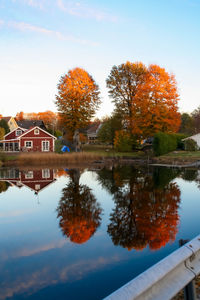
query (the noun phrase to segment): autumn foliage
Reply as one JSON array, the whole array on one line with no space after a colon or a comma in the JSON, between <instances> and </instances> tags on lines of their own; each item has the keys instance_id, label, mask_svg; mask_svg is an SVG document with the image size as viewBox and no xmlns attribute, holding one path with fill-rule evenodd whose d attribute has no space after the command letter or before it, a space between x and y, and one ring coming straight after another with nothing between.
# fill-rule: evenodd
<instances>
[{"instance_id":1,"label":"autumn foliage","mask_svg":"<svg viewBox=\"0 0 200 300\"><path fill-rule=\"evenodd\" d=\"M63 193L57 210L58 214L59 222L63 234L67 236L72 242L80 244L84 243L89 240L96 231L101 222L101 218L100 216L102 211L100 207L90 189L90 188L85 185L79 185L79 177L78 170L73 170L69 172L71 179L67 187L63 189Z\"/></svg>"},{"instance_id":2,"label":"autumn foliage","mask_svg":"<svg viewBox=\"0 0 200 300\"><path fill-rule=\"evenodd\" d=\"M69 70L67 74L61 77L58 86L58 93L56 96L56 104L62 120L62 122L67 129L73 134L77 129L84 128L89 123L91 119L94 115L100 103L99 92L99 88L90 74L83 69L79 68L74 68L76 69Z\"/></svg>"},{"instance_id":3,"label":"autumn foliage","mask_svg":"<svg viewBox=\"0 0 200 300\"><path fill-rule=\"evenodd\" d=\"M180 204L180 191L176 183L170 181L173 177L173 171L169 174L164 174L160 172L163 170L154 170L156 176L149 175L141 169L135 169L130 167L128 171L126 169L123 175L123 168L118 168L106 172L110 174L108 178L110 182L108 185L108 180L101 181L112 193L115 206L110 216L110 223L108 226L108 232L111 237L114 244L119 245L129 250L133 249L137 250L141 250L148 246L153 250L159 249L167 243L175 240L179 221L178 209Z\"/></svg>"},{"instance_id":4,"label":"autumn foliage","mask_svg":"<svg viewBox=\"0 0 200 300\"><path fill-rule=\"evenodd\" d=\"M173 74L169 74L165 69L160 67L157 65L151 65L147 67L141 63L133 63L127 62L127 63L113 67L107 80L107 85L109 89L109 93L112 98L117 110L124 116L125 121L125 125L130 132L140 138L145 138L151 136L160 131L169 133L178 131L180 124L180 115L178 112L178 103L179 97L175 78Z\"/></svg>"}]
</instances>

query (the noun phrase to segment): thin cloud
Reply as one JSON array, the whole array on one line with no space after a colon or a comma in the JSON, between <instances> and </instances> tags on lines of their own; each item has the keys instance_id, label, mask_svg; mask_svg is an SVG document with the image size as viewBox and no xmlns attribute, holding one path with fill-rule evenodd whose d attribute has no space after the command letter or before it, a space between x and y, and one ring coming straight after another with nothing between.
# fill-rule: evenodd
<instances>
[{"instance_id":1,"label":"thin cloud","mask_svg":"<svg viewBox=\"0 0 200 300\"><path fill-rule=\"evenodd\" d=\"M8 25L10 27L20 31L24 31L33 32L46 35L61 40L65 41L69 41L77 43L84 45L97 46L97 43L92 42L87 40L77 38L71 35L66 35L58 31L52 30L42 27L37 26L22 22L9 22Z\"/></svg>"},{"instance_id":2,"label":"thin cloud","mask_svg":"<svg viewBox=\"0 0 200 300\"><path fill-rule=\"evenodd\" d=\"M59 8L60 9L65 12L71 15L83 18L92 19L94 19L98 21L104 21L115 22L117 21L117 17L110 14L106 12L92 8L79 2L69 1L57 0L57 4Z\"/></svg>"},{"instance_id":3,"label":"thin cloud","mask_svg":"<svg viewBox=\"0 0 200 300\"><path fill-rule=\"evenodd\" d=\"M4 23L4 21L0 19L0 28Z\"/></svg>"},{"instance_id":4,"label":"thin cloud","mask_svg":"<svg viewBox=\"0 0 200 300\"><path fill-rule=\"evenodd\" d=\"M41 10L43 9L45 4L46 4L46 1L44 0L10 0L14 3L21 3L32 7L41 9Z\"/></svg>"}]
</instances>

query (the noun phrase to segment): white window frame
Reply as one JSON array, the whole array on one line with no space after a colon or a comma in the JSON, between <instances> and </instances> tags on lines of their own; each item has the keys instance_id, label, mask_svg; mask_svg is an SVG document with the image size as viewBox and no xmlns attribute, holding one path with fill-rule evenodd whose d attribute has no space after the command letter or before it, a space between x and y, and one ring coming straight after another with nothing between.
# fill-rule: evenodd
<instances>
[{"instance_id":1,"label":"white window frame","mask_svg":"<svg viewBox=\"0 0 200 300\"><path fill-rule=\"evenodd\" d=\"M50 150L50 141L46 140L43 140L42 143L42 152L49 152ZM48 143L48 147L46 149L46 143ZM45 143L45 147L44 148L43 143Z\"/></svg>"},{"instance_id":2,"label":"white window frame","mask_svg":"<svg viewBox=\"0 0 200 300\"><path fill-rule=\"evenodd\" d=\"M25 141L25 148L27 148L31 149L33 146L33 142L31 141ZM27 143L31 143L31 146L27 146Z\"/></svg>"},{"instance_id":3,"label":"white window frame","mask_svg":"<svg viewBox=\"0 0 200 300\"><path fill-rule=\"evenodd\" d=\"M40 190L40 184L35 184L35 190Z\"/></svg>"},{"instance_id":4,"label":"white window frame","mask_svg":"<svg viewBox=\"0 0 200 300\"><path fill-rule=\"evenodd\" d=\"M40 133L38 128L36 128L35 130L34 128L34 133L35 135L39 135L39 133Z\"/></svg>"},{"instance_id":5,"label":"white window frame","mask_svg":"<svg viewBox=\"0 0 200 300\"><path fill-rule=\"evenodd\" d=\"M28 179L33 179L33 171L27 171L25 174L25 178Z\"/></svg>"},{"instance_id":6,"label":"white window frame","mask_svg":"<svg viewBox=\"0 0 200 300\"><path fill-rule=\"evenodd\" d=\"M42 178L50 178L50 170L48 169L42 169Z\"/></svg>"},{"instance_id":7,"label":"white window frame","mask_svg":"<svg viewBox=\"0 0 200 300\"><path fill-rule=\"evenodd\" d=\"M20 136L22 134L22 130L18 129L17 131L16 129L16 136Z\"/></svg>"}]
</instances>

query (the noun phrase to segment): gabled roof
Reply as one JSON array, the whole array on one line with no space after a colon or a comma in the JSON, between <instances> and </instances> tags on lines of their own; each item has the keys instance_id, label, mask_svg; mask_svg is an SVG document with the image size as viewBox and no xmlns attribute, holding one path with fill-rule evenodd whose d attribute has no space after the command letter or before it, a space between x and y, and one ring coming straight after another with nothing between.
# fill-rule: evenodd
<instances>
[{"instance_id":1,"label":"gabled roof","mask_svg":"<svg viewBox=\"0 0 200 300\"><path fill-rule=\"evenodd\" d=\"M188 139L194 138L200 135L200 133L197 133L197 134L190 136L186 138L182 139L182 141L184 141Z\"/></svg>"},{"instance_id":2,"label":"gabled roof","mask_svg":"<svg viewBox=\"0 0 200 300\"><path fill-rule=\"evenodd\" d=\"M21 127L18 127L16 128L10 132L5 135L4 138L8 135L14 132L15 131L21 129L19 130L26 131L26 129Z\"/></svg>"},{"instance_id":3,"label":"gabled roof","mask_svg":"<svg viewBox=\"0 0 200 300\"><path fill-rule=\"evenodd\" d=\"M26 131L21 135L18 137L20 138L28 133L29 133L34 130L37 129L38 129L47 134L55 139L57 139L57 138L45 130L44 130L41 128L37 126L34 127Z\"/></svg>"},{"instance_id":4,"label":"gabled roof","mask_svg":"<svg viewBox=\"0 0 200 300\"><path fill-rule=\"evenodd\" d=\"M16 121L18 125L19 126L24 128L29 129L33 127L37 126L43 129L47 129L46 128L43 121L41 120L22 120L20 121Z\"/></svg>"},{"instance_id":5,"label":"gabled roof","mask_svg":"<svg viewBox=\"0 0 200 300\"><path fill-rule=\"evenodd\" d=\"M97 133L98 129L100 129L101 125L101 124L102 123L99 122L91 124L88 130L87 131L88 134Z\"/></svg>"}]
</instances>

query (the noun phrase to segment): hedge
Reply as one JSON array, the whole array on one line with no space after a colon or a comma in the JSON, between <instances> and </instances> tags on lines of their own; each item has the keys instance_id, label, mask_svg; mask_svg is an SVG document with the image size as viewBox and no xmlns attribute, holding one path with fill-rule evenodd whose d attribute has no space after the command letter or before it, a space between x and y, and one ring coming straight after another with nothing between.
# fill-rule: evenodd
<instances>
[{"instance_id":1,"label":"hedge","mask_svg":"<svg viewBox=\"0 0 200 300\"><path fill-rule=\"evenodd\" d=\"M153 149L156 156L159 156L175 150L178 149L183 149L183 144L182 140L185 136L186 135L178 134L169 134L161 132L155 134L153 144Z\"/></svg>"}]
</instances>

